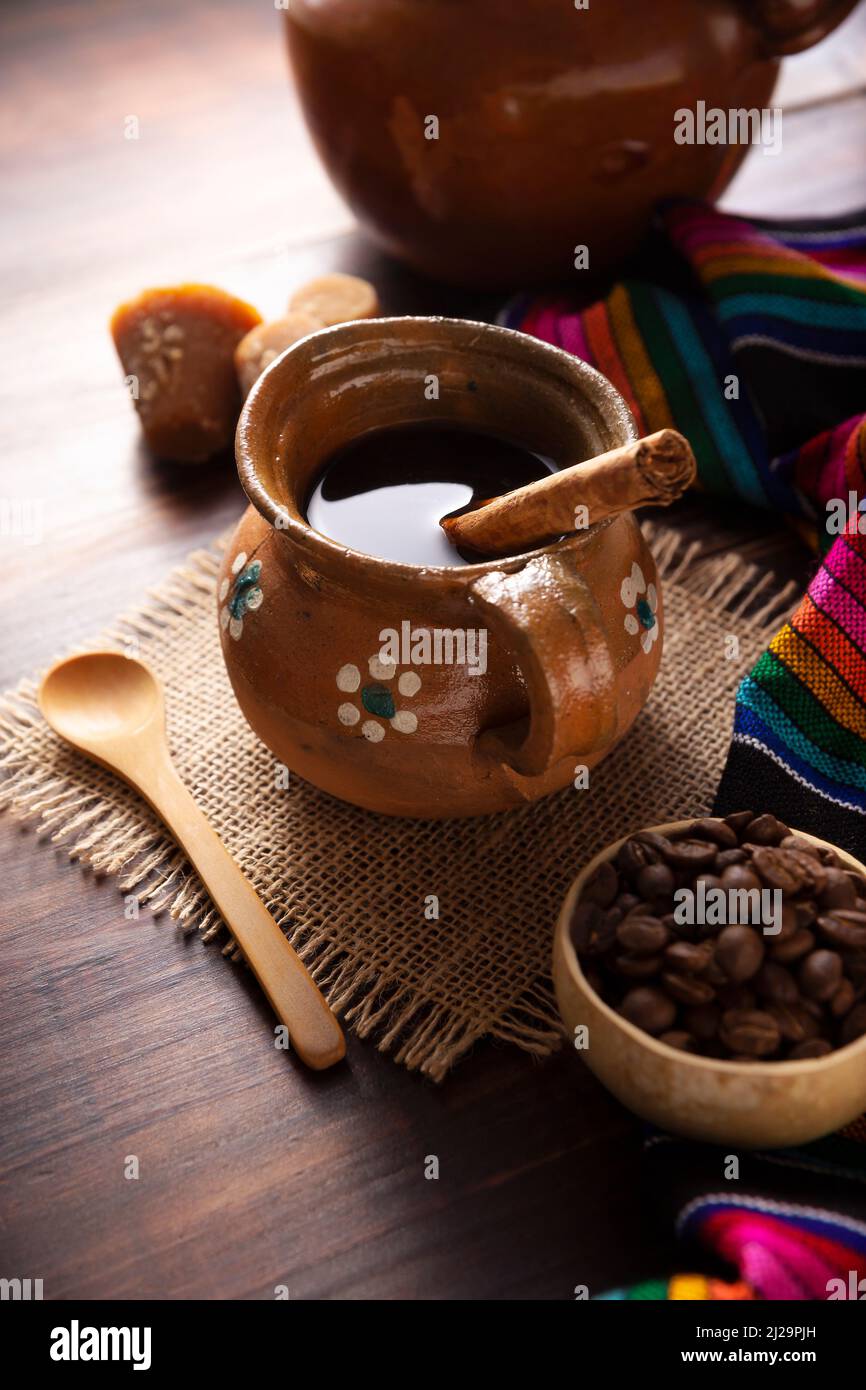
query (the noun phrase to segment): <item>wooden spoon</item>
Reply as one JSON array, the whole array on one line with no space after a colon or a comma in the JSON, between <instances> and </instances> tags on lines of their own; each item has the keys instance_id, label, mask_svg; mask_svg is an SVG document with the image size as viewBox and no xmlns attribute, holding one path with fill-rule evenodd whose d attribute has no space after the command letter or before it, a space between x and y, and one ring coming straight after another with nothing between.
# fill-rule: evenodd
<instances>
[{"instance_id":1,"label":"wooden spoon","mask_svg":"<svg viewBox=\"0 0 866 1390\"><path fill-rule=\"evenodd\" d=\"M43 716L59 736L98 763L116 772L142 794L175 836L199 874L212 899L238 943L279 1019L288 1027L294 1050L309 1067L319 1070L331 1066L345 1055L345 1043L339 1024L306 969L174 770L166 743L164 698L161 683L144 664L112 651L100 651L64 659L51 668L41 682L38 699Z\"/></svg>"}]
</instances>

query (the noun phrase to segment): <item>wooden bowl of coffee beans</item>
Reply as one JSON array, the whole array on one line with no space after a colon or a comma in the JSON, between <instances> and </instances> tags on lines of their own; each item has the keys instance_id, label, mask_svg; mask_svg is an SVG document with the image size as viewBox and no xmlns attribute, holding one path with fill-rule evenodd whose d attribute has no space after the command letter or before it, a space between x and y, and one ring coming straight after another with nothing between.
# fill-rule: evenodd
<instances>
[{"instance_id":1,"label":"wooden bowl of coffee beans","mask_svg":"<svg viewBox=\"0 0 866 1390\"><path fill-rule=\"evenodd\" d=\"M774 816L746 811L728 816L662 824L618 840L595 857L577 877L563 905L554 939L554 978L561 1015L580 1055L614 1095L639 1115L666 1130L707 1142L763 1147L803 1144L839 1128L866 1110L866 868L846 852L806 833L791 830Z\"/></svg>"}]
</instances>

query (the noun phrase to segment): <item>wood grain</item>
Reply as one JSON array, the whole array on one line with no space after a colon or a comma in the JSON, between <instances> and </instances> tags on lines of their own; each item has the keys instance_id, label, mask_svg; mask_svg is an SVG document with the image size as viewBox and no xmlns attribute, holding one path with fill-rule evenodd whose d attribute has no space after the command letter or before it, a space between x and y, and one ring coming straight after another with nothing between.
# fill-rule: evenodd
<instances>
[{"instance_id":1,"label":"wood grain","mask_svg":"<svg viewBox=\"0 0 866 1390\"><path fill-rule=\"evenodd\" d=\"M273 1047L272 1018L253 980L167 921L126 921L120 893L8 821L0 827L3 947L0 957L0 1276L43 1277L46 1298L271 1298L282 1283L294 1298L569 1298L578 1283L596 1292L675 1267L672 1235L657 1194L640 1191L639 1126L566 1053L539 1064L506 1047L484 1045L438 1090L350 1038L348 1065L313 1077ZM156 465L142 450L104 324L116 301L149 283L209 278L274 314L301 280L330 269L354 270L376 281L386 311L491 314L496 306L432 286L385 261L357 234L312 154L287 79L277 16L271 4L225 0L187 7L160 0L59 2L5 4L0 13L0 169L8 198L0 235L4 289L0 497L44 504L43 540L2 536L3 615L0 678L6 686L108 621L193 548L236 519L243 499L229 461L199 471ZM739 211L809 213L862 202L864 98L847 60L861 11L825 46L820 106L786 114L784 148L776 163L751 157L725 201ZM788 538L768 541L763 523L714 509L714 545L746 544L803 577L804 556ZM693 501L675 509L684 534L709 536L706 515ZM440 1179L424 1179L426 1156L439 1157ZM139 140L123 138L129 115L140 118ZM140 1160L138 1181L123 1176L129 1154Z\"/></svg>"}]
</instances>

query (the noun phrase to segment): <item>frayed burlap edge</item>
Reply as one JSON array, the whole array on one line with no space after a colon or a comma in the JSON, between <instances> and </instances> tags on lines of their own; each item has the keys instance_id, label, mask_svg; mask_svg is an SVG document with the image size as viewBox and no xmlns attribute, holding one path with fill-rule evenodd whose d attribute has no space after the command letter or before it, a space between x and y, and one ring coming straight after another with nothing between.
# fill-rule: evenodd
<instances>
[{"instance_id":1,"label":"frayed burlap edge","mask_svg":"<svg viewBox=\"0 0 866 1390\"><path fill-rule=\"evenodd\" d=\"M21 731L43 720L36 701L39 677L25 679L0 699L0 808L19 821L34 824L39 834L65 849L71 860L86 863L95 874L116 876L121 893L132 893L156 915L166 910L184 932L198 930L206 942L226 934L223 952L237 962L244 959L182 853L155 821L144 825L141 804L134 798L124 810L111 807L96 791L84 791L29 760L18 748ZM558 1048L562 1039L551 981L539 978L502 1017L474 1025L461 1010L449 1011L418 996L414 988L354 959L341 945L319 938L313 927L291 923L277 904L267 904L334 1009L360 1038L372 1039L380 1051L438 1081L482 1036L492 1036L541 1057ZM704 557L699 543L684 545L677 533L649 522L643 525L665 585L676 584L747 628L758 643L769 641L796 598L796 585L774 592L772 575L732 554ZM196 551L135 609L119 617L100 635L71 649L80 652L110 646L126 651L188 621L193 614L212 606L224 537L208 550Z\"/></svg>"}]
</instances>

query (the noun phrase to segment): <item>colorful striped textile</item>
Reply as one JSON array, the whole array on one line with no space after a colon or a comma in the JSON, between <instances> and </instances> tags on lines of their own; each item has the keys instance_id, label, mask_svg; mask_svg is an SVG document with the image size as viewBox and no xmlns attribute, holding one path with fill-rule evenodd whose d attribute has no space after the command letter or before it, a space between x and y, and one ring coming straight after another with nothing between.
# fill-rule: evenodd
<instances>
[{"instance_id":1,"label":"colorful striped textile","mask_svg":"<svg viewBox=\"0 0 866 1390\"><path fill-rule=\"evenodd\" d=\"M641 434L672 425L688 436L696 452L701 489L771 510L813 537L822 560L798 607L743 682L737 694L732 742L714 808L721 814L751 806L845 847L866 860L866 214L796 226L748 222L702 205L668 206L633 276L616 285L605 299L581 309L561 296L510 301L501 321L566 348L610 377L630 404ZM865 1116L843 1133L802 1150L740 1155L740 1177L725 1182L724 1154L655 1133L646 1143L652 1203L668 1192L677 1232L702 1261L717 1266L708 1274L682 1275L603 1295L613 1299L799 1299L866 1298L866 1121Z\"/></svg>"},{"instance_id":2,"label":"colorful striped textile","mask_svg":"<svg viewBox=\"0 0 866 1390\"><path fill-rule=\"evenodd\" d=\"M673 424L689 437L698 459L702 487L817 522L827 496L840 497L864 484L864 456L850 441L866 411L866 214L810 228L751 223L693 203L669 207L631 278L617 284L607 298L579 311L562 295L534 300L519 296L506 307L502 321L565 348L598 368L613 381L631 406L641 434Z\"/></svg>"},{"instance_id":3,"label":"colorful striped textile","mask_svg":"<svg viewBox=\"0 0 866 1390\"><path fill-rule=\"evenodd\" d=\"M761 785L761 801L788 823L812 831L866 859L866 535L860 534L855 520L833 545L794 614L738 689L732 744L717 797L717 808L725 812L754 799L754 786ZM861 448L866 432L861 430Z\"/></svg>"},{"instance_id":4,"label":"colorful striped textile","mask_svg":"<svg viewBox=\"0 0 866 1390\"><path fill-rule=\"evenodd\" d=\"M614 1290L599 1296L599 1301L618 1301L622 1300L653 1301L680 1300L695 1301L725 1301L754 1300L757 1296L748 1284L741 1282L731 1283L697 1274L674 1275L668 1280L652 1280L624 1289Z\"/></svg>"},{"instance_id":5,"label":"colorful striped textile","mask_svg":"<svg viewBox=\"0 0 866 1390\"><path fill-rule=\"evenodd\" d=\"M866 1122L861 1121L844 1132L799 1150L741 1153L739 1177L725 1181L728 1156L716 1148L698 1146L655 1132L646 1140L647 1184L654 1193L667 1192L676 1231L687 1248L737 1274L736 1279L700 1274L680 1275L602 1294L603 1299L713 1300L738 1299L845 1301L866 1298Z\"/></svg>"},{"instance_id":6,"label":"colorful striped textile","mask_svg":"<svg viewBox=\"0 0 866 1390\"><path fill-rule=\"evenodd\" d=\"M562 296L512 300L502 320L563 347L602 370L627 398L642 434L672 424L691 439L703 490L761 506L810 528L825 558L798 610L739 689L731 750L715 806L722 813L751 804L759 786L761 807L866 857L866 215L796 226L752 223L691 202L667 207L633 277L618 283L605 299L580 310Z\"/></svg>"}]
</instances>

